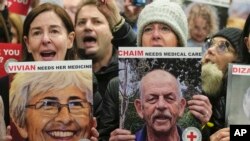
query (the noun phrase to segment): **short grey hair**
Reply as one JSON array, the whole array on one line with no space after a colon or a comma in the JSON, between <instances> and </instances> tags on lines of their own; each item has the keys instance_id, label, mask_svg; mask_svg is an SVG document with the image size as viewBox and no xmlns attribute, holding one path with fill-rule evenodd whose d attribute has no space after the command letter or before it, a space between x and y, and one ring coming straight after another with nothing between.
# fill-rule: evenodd
<instances>
[{"instance_id":1,"label":"short grey hair","mask_svg":"<svg viewBox=\"0 0 250 141\"><path fill-rule=\"evenodd\" d=\"M9 101L10 103L10 114L13 120L18 126L23 127L25 126L25 119L26 109L25 107L28 102L29 101L35 96L46 92L49 91L57 90L73 85L80 89L80 91L86 93L86 97L89 103L90 102L93 106L93 90L92 86L93 82L92 75L92 71L90 70L91 71L83 70L85 71L51 72L45 72L19 73L15 75L13 80L11 84L10 91Z\"/></svg>"},{"instance_id":2,"label":"short grey hair","mask_svg":"<svg viewBox=\"0 0 250 141\"><path fill-rule=\"evenodd\" d=\"M150 71L145 75L143 76L139 84L139 93L141 101L143 98L142 90L143 88L143 83L142 83L145 76L148 76L146 75L154 71L160 71L158 70L163 71L165 72L165 73L170 75L171 76L175 79L177 83L178 93L179 98L183 98L183 94L181 88L181 84L178 78L177 80L176 77L174 75L167 71L162 69L155 69L151 71Z\"/></svg>"}]
</instances>

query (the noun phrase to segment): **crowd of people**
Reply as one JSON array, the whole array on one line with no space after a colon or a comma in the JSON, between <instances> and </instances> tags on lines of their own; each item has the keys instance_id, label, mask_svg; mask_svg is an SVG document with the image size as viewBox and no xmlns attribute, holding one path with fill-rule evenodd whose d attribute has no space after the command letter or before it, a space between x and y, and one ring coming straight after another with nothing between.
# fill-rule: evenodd
<instances>
[{"instance_id":1,"label":"crowd of people","mask_svg":"<svg viewBox=\"0 0 250 141\"><path fill-rule=\"evenodd\" d=\"M36 73L25 74L7 75L0 78L0 125L0 140L6 141L23 139L31 141L40 140L71 139L77 141L84 137L94 141L126 141L130 140L143 141L157 141L170 140L177 141L182 140L182 128L177 123L178 119L182 117L185 107L188 107L189 111L202 125L203 140L217 141L224 140L230 140L229 128L225 122L228 68L228 63L250 64L250 12L245 15L243 27L226 26L220 30L219 25L219 18L213 5L194 2L186 6L170 0L157 0L149 1L144 7L134 6L132 0L125 0L121 3L117 0L77 0L73 2L69 0L47 2L42 0L31 0L31 5L28 14L24 16L12 13L8 9L6 0L0 0L0 42L9 43L18 43L22 45L22 61L51 61L92 59L93 77L88 72L64 73L47 73L45 77ZM119 128L119 88L118 47L201 47L205 50L202 59L201 81L202 94L193 96L191 100L186 100L181 93L179 80L169 72L165 70L157 69L148 72L140 81L139 91L140 97L134 101L134 106L139 117L144 120L145 125L135 133L128 130ZM46 83L51 83L52 88L45 86ZM17 130L18 135L9 133ZM210 121L214 126L207 126Z\"/></svg>"}]
</instances>

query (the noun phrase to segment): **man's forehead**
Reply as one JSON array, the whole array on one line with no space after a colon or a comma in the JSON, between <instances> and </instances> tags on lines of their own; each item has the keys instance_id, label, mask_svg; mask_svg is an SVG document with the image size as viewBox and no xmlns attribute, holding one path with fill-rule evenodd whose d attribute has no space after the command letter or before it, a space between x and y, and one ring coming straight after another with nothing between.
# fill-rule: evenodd
<instances>
[{"instance_id":1,"label":"man's forehead","mask_svg":"<svg viewBox=\"0 0 250 141\"><path fill-rule=\"evenodd\" d=\"M81 8L78 14L77 19L84 19L88 18L95 19L99 19L106 20L106 18L98 9L95 5L85 5L82 7ZM89 14L89 11L91 8L91 14ZM88 12L86 12L87 10Z\"/></svg>"},{"instance_id":2,"label":"man's forehead","mask_svg":"<svg viewBox=\"0 0 250 141\"><path fill-rule=\"evenodd\" d=\"M142 79L142 81L145 81L149 79L152 80L158 80L158 79L162 80L162 78L175 79L175 77L170 73L166 71L162 70L154 70L150 72L145 75Z\"/></svg>"}]
</instances>

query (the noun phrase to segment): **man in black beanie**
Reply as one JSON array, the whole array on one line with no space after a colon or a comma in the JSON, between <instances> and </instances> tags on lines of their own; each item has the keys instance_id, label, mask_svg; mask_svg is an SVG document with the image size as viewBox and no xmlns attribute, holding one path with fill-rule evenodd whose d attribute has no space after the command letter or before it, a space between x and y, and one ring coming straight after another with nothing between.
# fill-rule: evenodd
<instances>
[{"instance_id":1,"label":"man in black beanie","mask_svg":"<svg viewBox=\"0 0 250 141\"><path fill-rule=\"evenodd\" d=\"M213 113L210 121L215 125L210 128L211 134L210 139L211 141L225 139L229 140L229 128L224 128L226 127L225 122L226 96L227 82L227 75L228 63L238 62L239 58L239 41L242 30L235 28L224 28L217 33L211 38L206 41L205 47L206 51L202 59L202 71L201 75L202 83L202 88L204 92L209 98L213 106L212 109Z\"/></svg>"}]
</instances>

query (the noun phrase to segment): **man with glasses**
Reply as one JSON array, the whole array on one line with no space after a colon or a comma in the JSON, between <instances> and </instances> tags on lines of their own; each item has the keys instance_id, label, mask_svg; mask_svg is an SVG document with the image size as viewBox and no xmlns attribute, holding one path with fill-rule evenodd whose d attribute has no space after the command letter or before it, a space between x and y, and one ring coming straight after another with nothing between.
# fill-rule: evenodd
<instances>
[{"instance_id":1,"label":"man with glasses","mask_svg":"<svg viewBox=\"0 0 250 141\"><path fill-rule=\"evenodd\" d=\"M226 128L225 121L226 96L227 84L227 75L228 63L238 62L239 58L239 50L240 48L239 41L242 30L235 28L224 28L207 40L204 47L206 51L202 59L202 71L201 76L202 84L202 88L205 94L207 94L209 98L212 105L213 105L212 110L213 111L212 116L210 120L214 125L210 130L213 135L209 137L211 141L218 140L229 140L229 128Z\"/></svg>"},{"instance_id":2,"label":"man with glasses","mask_svg":"<svg viewBox=\"0 0 250 141\"><path fill-rule=\"evenodd\" d=\"M93 118L92 113L93 96L92 83L92 71L74 71L72 72L67 72L25 73L20 73L16 74L11 84L10 93L10 115L21 136L29 141L48 141L63 140L78 141L81 139L89 139L93 141L97 141L98 132L93 128L96 126L96 122Z\"/></svg>"}]
</instances>

